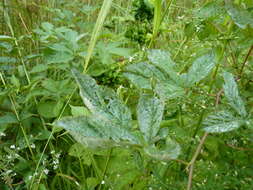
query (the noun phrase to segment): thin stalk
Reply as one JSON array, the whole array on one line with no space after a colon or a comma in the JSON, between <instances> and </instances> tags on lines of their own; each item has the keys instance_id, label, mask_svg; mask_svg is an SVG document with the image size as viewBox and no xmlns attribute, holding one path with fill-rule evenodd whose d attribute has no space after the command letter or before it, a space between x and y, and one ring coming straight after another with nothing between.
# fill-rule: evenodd
<instances>
[{"instance_id":1,"label":"thin stalk","mask_svg":"<svg viewBox=\"0 0 253 190\"><path fill-rule=\"evenodd\" d=\"M104 180L105 176L108 166L110 159L113 149L112 147L109 151L109 152L106 162L104 170L102 176L102 180ZM101 183L99 186L99 189L97 190L100 190L102 185Z\"/></svg>"},{"instance_id":2,"label":"thin stalk","mask_svg":"<svg viewBox=\"0 0 253 190\"><path fill-rule=\"evenodd\" d=\"M153 29L153 33L152 38L150 42L149 47L151 47L158 33L160 27L162 16L161 17L162 5L162 0L155 0L154 11Z\"/></svg>"},{"instance_id":3,"label":"thin stalk","mask_svg":"<svg viewBox=\"0 0 253 190\"><path fill-rule=\"evenodd\" d=\"M15 105L14 99L12 95L10 95L8 96L10 100L15 114L20 126L22 132L25 139L25 141L31 154L34 161L35 161L35 159L34 154L30 145L30 143L25 131L18 113L17 109ZM1 72L0 73L0 77L3 84L5 88L7 88L6 83L3 76Z\"/></svg>"},{"instance_id":4,"label":"thin stalk","mask_svg":"<svg viewBox=\"0 0 253 190\"><path fill-rule=\"evenodd\" d=\"M253 45L252 45L249 50L245 58L243 64L242 62L242 66L239 72L239 77L241 77L245 66L250 55L253 49Z\"/></svg>"},{"instance_id":5,"label":"thin stalk","mask_svg":"<svg viewBox=\"0 0 253 190\"><path fill-rule=\"evenodd\" d=\"M103 24L108 13L110 9L112 2L112 0L104 0L97 19L95 26L93 30L89 45L87 55L85 61L84 67L84 71L83 72L85 73L88 67L89 62L92 56L93 50L94 52L95 45L101 29L102 29Z\"/></svg>"}]
</instances>

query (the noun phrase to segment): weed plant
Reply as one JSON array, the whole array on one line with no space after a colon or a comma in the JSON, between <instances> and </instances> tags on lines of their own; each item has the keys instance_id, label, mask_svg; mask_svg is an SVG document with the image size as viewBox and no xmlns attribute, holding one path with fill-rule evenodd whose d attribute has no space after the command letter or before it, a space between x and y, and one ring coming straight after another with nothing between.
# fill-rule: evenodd
<instances>
[{"instance_id":1,"label":"weed plant","mask_svg":"<svg viewBox=\"0 0 253 190\"><path fill-rule=\"evenodd\" d=\"M70 1L66 0L38 1L33 0L17 1L2 0L0 4L0 157L0 190L110 190L166 189L171 190L253 190L253 127L252 109L253 75L253 2L248 0L230 1L226 0L194 1L150 0L115 1L111 0L78 0Z\"/></svg>"}]
</instances>

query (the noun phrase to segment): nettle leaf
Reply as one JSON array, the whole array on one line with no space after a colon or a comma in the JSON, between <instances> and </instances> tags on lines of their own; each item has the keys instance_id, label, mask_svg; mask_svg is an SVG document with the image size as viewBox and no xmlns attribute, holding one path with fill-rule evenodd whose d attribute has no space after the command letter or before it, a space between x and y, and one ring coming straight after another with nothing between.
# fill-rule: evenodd
<instances>
[{"instance_id":1,"label":"nettle leaf","mask_svg":"<svg viewBox=\"0 0 253 190\"><path fill-rule=\"evenodd\" d=\"M89 117L89 121L93 123L93 127L102 134L104 138L112 139L118 142L121 140L127 140L133 143L138 143L137 138L129 131L132 127L131 123L132 123L131 113L128 107L119 99L114 91L108 88L102 87L96 84L95 80L87 75L82 74L75 70L72 70L73 74L77 82L80 89L80 94L86 106L90 111L92 113ZM89 135L84 134L85 137Z\"/></svg>"},{"instance_id":2,"label":"nettle leaf","mask_svg":"<svg viewBox=\"0 0 253 190\"><path fill-rule=\"evenodd\" d=\"M207 54L200 57L195 60L186 75L181 75L183 79L184 83L183 85L186 87L190 87L194 85L197 81L198 82L206 77L210 72L216 64L214 54L210 53L212 54Z\"/></svg>"},{"instance_id":3,"label":"nettle leaf","mask_svg":"<svg viewBox=\"0 0 253 190\"><path fill-rule=\"evenodd\" d=\"M81 96L84 103L87 107L92 113L95 113L105 109L105 105L106 106L103 98L101 95L101 90L98 85L97 85L95 80L87 75L83 75L77 71L76 70L72 70L73 75L80 89L80 96Z\"/></svg>"},{"instance_id":4,"label":"nettle leaf","mask_svg":"<svg viewBox=\"0 0 253 190\"><path fill-rule=\"evenodd\" d=\"M158 94L161 99L167 100L172 99L183 96L185 92L184 93L184 89L170 81L162 81L157 84L155 88L155 92Z\"/></svg>"},{"instance_id":5,"label":"nettle leaf","mask_svg":"<svg viewBox=\"0 0 253 190\"><path fill-rule=\"evenodd\" d=\"M227 72L224 72L223 76L225 81L225 84L223 85L225 96L227 99L231 107L233 107L236 112L243 117L245 117L247 114L244 104L244 103L239 94L237 85L232 74Z\"/></svg>"},{"instance_id":6,"label":"nettle leaf","mask_svg":"<svg viewBox=\"0 0 253 190\"><path fill-rule=\"evenodd\" d=\"M235 6L231 3L227 3L226 6L227 11L230 16L237 26L243 29L244 29L248 26L251 26L249 27L253 28L253 16L246 10L239 7Z\"/></svg>"},{"instance_id":7,"label":"nettle leaf","mask_svg":"<svg viewBox=\"0 0 253 190\"><path fill-rule=\"evenodd\" d=\"M164 51L156 49L152 49L154 50L149 50L148 53L148 59L155 65L169 74L172 68L175 64L171 58L169 52Z\"/></svg>"},{"instance_id":8,"label":"nettle leaf","mask_svg":"<svg viewBox=\"0 0 253 190\"><path fill-rule=\"evenodd\" d=\"M165 74L163 72L153 65L143 62L138 63L129 65L125 68L126 72L122 74L127 78L135 85L140 88L145 89L152 89L151 82L152 79L161 80L166 80L167 78Z\"/></svg>"},{"instance_id":9,"label":"nettle leaf","mask_svg":"<svg viewBox=\"0 0 253 190\"><path fill-rule=\"evenodd\" d=\"M160 128L160 123L161 123L164 110L164 102L156 97L152 97L148 95L141 95L138 105L137 110L137 114L139 126L141 131L144 135L145 139L147 142L151 142L152 140L157 134Z\"/></svg>"},{"instance_id":10,"label":"nettle leaf","mask_svg":"<svg viewBox=\"0 0 253 190\"><path fill-rule=\"evenodd\" d=\"M74 143L76 144L72 145L68 151L68 154L74 157L76 157L82 160L83 164L85 164L89 166L90 166L92 162L91 160L91 156L90 158L89 153L85 147L84 147L79 143Z\"/></svg>"},{"instance_id":11,"label":"nettle leaf","mask_svg":"<svg viewBox=\"0 0 253 190\"><path fill-rule=\"evenodd\" d=\"M204 19L211 19L222 16L226 11L224 7L223 5L222 7L222 2L220 1L212 1L207 3L197 11L195 12L195 16L197 16Z\"/></svg>"},{"instance_id":12,"label":"nettle leaf","mask_svg":"<svg viewBox=\"0 0 253 190\"><path fill-rule=\"evenodd\" d=\"M56 125L65 129L68 131L73 132L80 134L81 134L84 136L96 137L101 138L103 137L103 133L102 135L101 131L97 130L98 126L97 128L94 123L87 117L83 116L80 116L76 117L66 117L62 119L55 122L55 126Z\"/></svg>"},{"instance_id":13,"label":"nettle leaf","mask_svg":"<svg viewBox=\"0 0 253 190\"><path fill-rule=\"evenodd\" d=\"M233 116L233 114L227 111L221 111L211 115L210 115L205 119L203 123L204 129L206 132L213 133L219 133L228 132L236 129L240 127L245 122L240 118L236 118L238 117Z\"/></svg>"},{"instance_id":14,"label":"nettle leaf","mask_svg":"<svg viewBox=\"0 0 253 190\"><path fill-rule=\"evenodd\" d=\"M164 161L168 161L172 159L176 159L179 155L181 151L181 149L180 145L176 142L169 138L167 138L164 146L160 148L155 147L154 145L144 148L145 153L151 157L157 160Z\"/></svg>"}]
</instances>

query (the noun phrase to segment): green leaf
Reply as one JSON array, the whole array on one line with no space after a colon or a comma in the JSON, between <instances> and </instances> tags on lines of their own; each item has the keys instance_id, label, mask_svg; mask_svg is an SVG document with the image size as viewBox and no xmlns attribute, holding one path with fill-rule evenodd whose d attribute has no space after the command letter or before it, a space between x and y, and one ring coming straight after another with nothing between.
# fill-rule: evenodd
<instances>
[{"instance_id":1,"label":"green leaf","mask_svg":"<svg viewBox=\"0 0 253 190\"><path fill-rule=\"evenodd\" d=\"M72 54L68 52L61 51L57 51L52 54L48 55L47 55L46 59L45 57L47 64L60 63L67 63L72 60L74 59L74 58L73 54Z\"/></svg>"},{"instance_id":2,"label":"green leaf","mask_svg":"<svg viewBox=\"0 0 253 190\"><path fill-rule=\"evenodd\" d=\"M2 116L0 116L0 124L2 125L9 124L18 123L18 121L15 115L11 113L8 113Z\"/></svg>"},{"instance_id":3,"label":"green leaf","mask_svg":"<svg viewBox=\"0 0 253 190\"><path fill-rule=\"evenodd\" d=\"M73 132L81 134L83 136L91 137L95 137L102 138L103 136L102 132L98 130L94 123L87 117L81 116L77 117L66 117L59 120L54 123L54 124L67 130Z\"/></svg>"},{"instance_id":4,"label":"green leaf","mask_svg":"<svg viewBox=\"0 0 253 190\"><path fill-rule=\"evenodd\" d=\"M237 85L232 74L227 72L224 72L223 76L225 81L225 84L223 85L225 96L227 99L230 105L237 113L243 117L244 117L248 114L247 113L245 109L244 103L241 98L239 94Z\"/></svg>"},{"instance_id":5,"label":"green leaf","mask_svg":"<svg viewBox=\"0 0 253 190\"><path fill-rule=\"evenodd\" d=\"M20 83L18 78L14 75L12 75L11 79L10 79L12 84L17 88L19 89L20 87Z\"/></svg>"},{"instance_id":6,"label":"green leaf","mask_svg":"<svg viewBox=\"0 0 253 190\"><path fill-rule=\"evenodd\" d=\"M85 147L81 144L79 143L75 143L75 144L71 146L68 152L68 154L74 157L80 158L84 164L88 165L89 166L91 165L92 161L89 155L89 153Z\"/></svg>"},{"instance_id":7,"label":"green leaf","mask_svg":"<svg viewBox=\"0 0 253 190\"><path fill-rule=\"evenodd\" d=\"M38 113L42 116L46 118L54 118L58 116L60 114L62 106L63 106L63 103L61 101L55 102L57 101L43 101L41 102L37 105L37 107Z\"/></svg>"},{"instance_id":8,"label":"green leaf","mask_svg":"<svg viewBox=\"0 0 253 190\"><path fill-rule=\"evenodd\" d=\"M17 62L16 58L10 57L0 56L0 63L16 63Z\"/></svg>"},{"instance_id":9,"label":"green leaf","mask_svg":"<svg viewBox=\"0 0 253 190\"><path fill-rule=\"evenodd\" d=\"M87 75L82 74L75 70L72 70L74 76L77 82L80 89L80 94L86 107L90 110L92 114L89 118L97 129L102 133L104 138L111 138L116 141L123 140L127 140L133 143L138 143L137 138L130 132L130 128L132 128L131 121L132 123L131 113L128 107L119 99L114 91L108 88L102 88L101 86L97 85L95 80Z\"/></svg>"},{"instance_id":10,"label":"green leaf","mask_svg":"<svg viewBox=\"0 0 253 190\"><path fill-rule=\"evenodd\" d=\"M167 100L172 99L183 96L185 92L184 93L184 89L179 86L178 86L174 84L172 83L174 82L166 81L168 82L162 81L164 82L160 82L156 85L155 90L155 92L158 94L161 99Z\"/></svg>"},{"instance_id":11,"label":"green leaf","mask_svg":"<svg viewBox=\"0 0 253 190\"><path fill-rule=\"evenodd\" d=\"M205 78L210 72L216 64L214 54L206 54L196 59L186 75L181 75L184 81L184 84L181 85L184 85L186 87L190 87L201 80Z\"/></svg>"},{"instance_id":12,"label":"green leaf","mask_svg":"<svg viewBox=\"0 0 253 190\"><path fill-rule=\"evenodd\" d=\"M244 122L242 119L234 117L230 112L226 111L221 111L211 115L210 115L205 119L203 123L204 129L206 132L213 133L219 133L228 132L236 129L240 127Z\"/></svg>"},{"instance_id":13,"label":"green leaf","mask_svg":"<svg viewBox=\"0 0 253 190\"><path fill-rule=\"evenodd\" d=\"M196 10L195 16L199 17L203 19L210 19L222 16L226 13L226 11L223 5L222 6L222 2L218 1L213 1L206 3L206 4L197 11Z\"/></svg>"},{"instance_id":14,"label":"green leaf","mask_svg":"<svg viewBox=\"0 0 253 190\"><path fill-rule=\"evenodd\" d=\"M98 114L105 115L109 118L108 119L116 121L117 124L123 127L127 128L131 128L131 113L128 107L119 99L114 91L108 88L103 88L96 84L96 81L87 75L83 75L77 72L78 71L73 71L74 76L77 82L80 89L80 94L82 98L84 103L89 109L93 114Z\"/></svg>"},{"instance_id":15,"label":"green leaf","mask_svg":"<svg viewBox=\"0 0 253 190\"><path fill-rule=\"evenodd\" d=\"M71 109L71 114L74 116L85 116L89 115L89 113L88 109L82 106L74 106L70 105Z\"/></svg>"},{"instance_id":16,"label":"green leaf","mask_svg":"<svg viewBox=\"0 0 253 190\"><path fill-rule=\"evenodd\" d=\"M35 66L34 66L30 72L30 73L34 73L32 74L42 72L47 70L48 69L48 65L43 64L39 64Z\"/></svg>"},{"instance_id":17,"label":"green leaf","mask_svg":"<svg viewBox=\"0 0 253 190\"><path fill-rule=\"evenodd\" d=\"M126 72L123 75L131 81L135 85L138 87L145 89L152 89L151 84L151 80L154 79L159 81L161 80L165 80L167 79L166 74L153 65L143 62L139 63L133 64L127 66L125 69Z\"/></svg>"},{"instance_id":18,"label":"green leaf","mask_svg":"<svg viewBox=\"0 0 253 190\"><path fill-rule=\"evenodd\" d=\"M99 183L99 179L94 177L90 177L86 179L86 182L89 190L91 190L95 189L95 188Z\"/></svg>"},{"instance_id":19,"label":"green leaf","mask_svg":"<svg viewBox=\"0 0 253 190\"><path fill-rule=\"evenodd\" d=\"M163 51L158 49L148 50L148 58L154 65L163 70L169 74L170 73L172 68L175 64L171 58L169 52Z\"/></svg>"},{"instance_id":20,"label":"green leaf","mask_svg":"<svg viewBox=\"0 0 253 190\"><path fill-rule=\"evenodd\" d=\"M160 128L160 124L162 120L164 108L164 102L159 99L155 97L152 97L148 95L141 95L138 105L137 110L137 114L139 126L141 131L144 135L145 139L147 142L151 142L152 140L157 134Z\"/></svg>"},{"instance_id":21,"label":"green leaf","mask_svg":"<svg viewBox=\"0 0 253 190\"><path fill-rule=\"evenodd\" d=\"M231 3L226 3L226 8L228 13L237 26L243 29L244 29L248 26L251 26L249 27L253 28L253 16L246 10L239 7L235 6Z\"/></svg>"},{"instance_id":22,"label":"green leaf","mask_svg":"<svg viewBox=\"0 0 253 190\"><path fill-rule=\"evenodd\" d=\"M164 147L158 149L158 148L153 145L148 147L144 148L145 153L149 156L157 160L164 161L170 161L172 159L176 159L179 155L181 151L181 148L179 144L169 138L167 138L166 141L166 143Z\"/></svg>"}]
</instances>

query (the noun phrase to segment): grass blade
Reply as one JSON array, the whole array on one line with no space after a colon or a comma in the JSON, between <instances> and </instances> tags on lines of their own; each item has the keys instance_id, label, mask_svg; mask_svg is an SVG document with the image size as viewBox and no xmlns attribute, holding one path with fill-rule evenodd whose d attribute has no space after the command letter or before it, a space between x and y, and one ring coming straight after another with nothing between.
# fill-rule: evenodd
<instances>
[{"instance_id":1,"label":"grass blade","mask_svg":"<svg viewBox=\"0 0 253 190\"><path fill-rule=\"evenodd\" d=\"M97 39L97 38L102 27L105 19L110 9L112 2L112 0L104 0L100 11L94 28L92 34L89 45L87 55L85 60L84 69L84 73L86 72L88 65L94 49Z\"/></svg>"}]
</instances>

